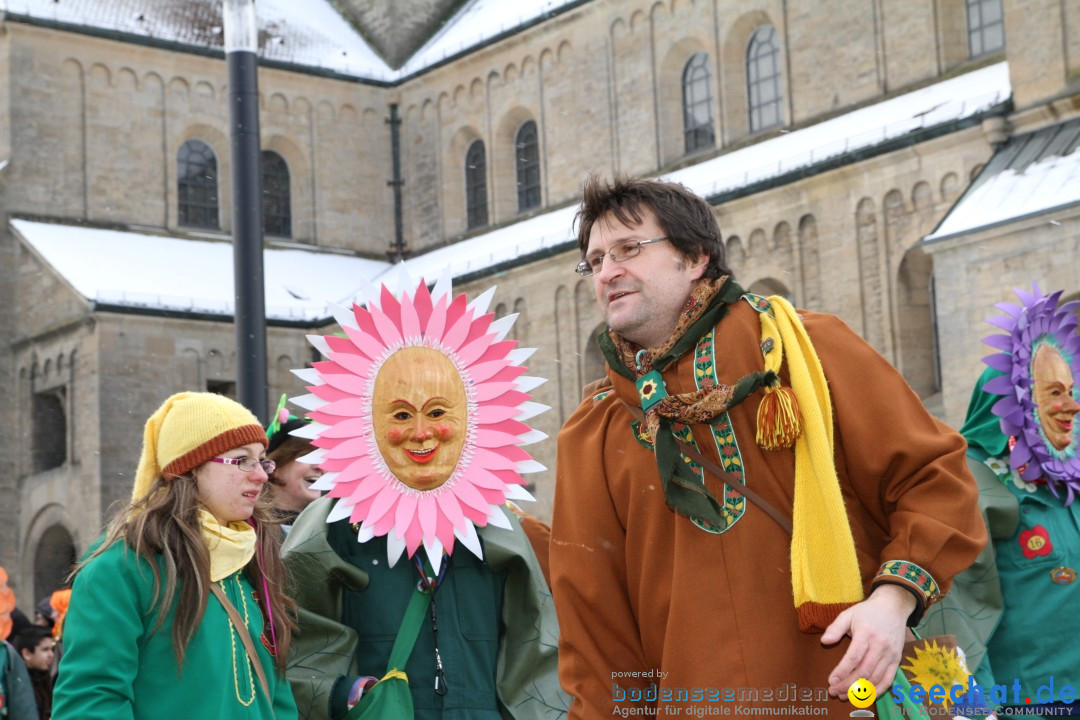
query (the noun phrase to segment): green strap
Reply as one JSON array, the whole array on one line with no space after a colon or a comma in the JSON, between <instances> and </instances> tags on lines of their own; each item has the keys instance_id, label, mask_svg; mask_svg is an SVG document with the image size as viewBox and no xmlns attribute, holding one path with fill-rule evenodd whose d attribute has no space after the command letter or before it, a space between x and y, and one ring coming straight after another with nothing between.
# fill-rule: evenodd
<instances>
[{"instance_id":1,"label":"green strap","mask_svg":"<svg viewBox=\"0 0 1080 720\"><path fill-rule=\"evenodd\" d=\"M395 640L388 663L387 672L394 670L403 670L412 652L431 599L430 593L418 590L411 597Z\"/></svg>"}]
</instances>

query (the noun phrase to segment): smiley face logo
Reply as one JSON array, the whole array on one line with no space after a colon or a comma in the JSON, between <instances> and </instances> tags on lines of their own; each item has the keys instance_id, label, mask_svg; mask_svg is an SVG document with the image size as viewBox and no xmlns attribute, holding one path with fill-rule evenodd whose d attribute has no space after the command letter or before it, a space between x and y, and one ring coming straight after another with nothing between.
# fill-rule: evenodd
<instances>
[{"instance_id":1,"label":"smiley face logo","mask_svg":"<svg viewBox=\"0 0 1080 720\"><path fill-rule=\"evenodd\" d=\"M853 706L859 708L866 708L873 704L876 698L876 690L873 684L862 678L860 678L850 686L848 692L848 697Z\"/></svg>"}]
</instances>

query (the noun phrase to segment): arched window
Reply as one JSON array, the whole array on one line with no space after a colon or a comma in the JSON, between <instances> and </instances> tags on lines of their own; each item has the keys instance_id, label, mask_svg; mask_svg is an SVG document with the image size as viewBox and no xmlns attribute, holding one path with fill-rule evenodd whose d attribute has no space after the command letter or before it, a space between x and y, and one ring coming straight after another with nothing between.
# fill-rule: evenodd
<instances>
[{"instance_id":1,"label":"arched window","mask_svg":"<svg viewBox=\"0 0 1080 720\"><path fill-rule=\"evenodd\" d=\"M468 146L465 161L465 176L467 227L470 229L485 226L488 222L488 214L486 180L486 156L484 144L481 140L476 140Z\"/></svg>"},{"instance_id":2,"label":"arched window","mask_svg":"<svg viewBox=\"0 0 1080 720\"><path fill-rule=\"evenodd\" d=\"M261 154L262 190L262 209L264 234L291 239L290 176L288 166L284 159L276 152L265 150Z\"/></svg>"},{"instance_id":3,"label":"arched window","mask_svg":"<svg viewBox=\"0 0 1080 720\"><path fill-rule=\"evenodd\" d=\"M219 229L218 208L217 163L213 150L205 143L199 140L187 140L180 148L178 155L178 219L180 225L193 227Z\"/></svg>"},{"instance_id":4,"label":"arched window","mask_svg":"<svg viewBox=\"0 0 1080 720\"><path fill-rule=\"evenodd\" d=\"M707 53L699 52L692 56L685 66L682 78L682 87L685 153L691 153L701 149L712 148L715 144L715 137L712 113L712 103Z\"/></svg>"},{"instance_id":5,"label":"arched window","mask_svg":"<svg viewBox=\"0 0 1080 720\"><path fill-rule=\"evenodd\" d=\"M520 213L540 206L541 202L540 175L540 168L537 127L535 122L531 120L523 124L516 135L515 146L516 169L518 197L518 209Z\"/></svg>"},{"instance_id":6,"label":"arched window","mask_svg":"<svg viewBox=\"0 0 1080 720\"><path fill-rule=\"evenodd\" d=\"M775 27L764 25L753 32L746 57L750 131L755 132L776 126L781 124L781 97L779 47Z\"/></svg>"},{"instance_id":7,"label":"arched window","mask_svg":"<svg viewBox=\"0 0 1080 720\"><path fill-rule=\"evenodd\" d=\"M1002 5L1001 0L966 0L970 58L974 58L1002 50L1005 45Z\"/></svg>"}]
</instances>

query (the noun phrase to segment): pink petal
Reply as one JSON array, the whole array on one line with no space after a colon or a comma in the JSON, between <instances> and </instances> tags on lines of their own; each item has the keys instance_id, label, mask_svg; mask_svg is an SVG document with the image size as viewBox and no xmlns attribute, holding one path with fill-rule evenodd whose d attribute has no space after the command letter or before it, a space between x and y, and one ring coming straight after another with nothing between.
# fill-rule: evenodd
<instances>
[{"instance_id":1,"label":"pink petal","mask_svg":"<svg viewBox=\"0 0 1080 720\"><path fill-rule=\"evenodd\" d=\"M342 399L334 402L330 402L319 409L319 413L333 416L344 417L351 417L364 416L370 411L367 405L371 404L361 398L352 398ZM328 386L319 386L323 388Z\"/></svg>"},{"instance_id":2,"label":"pink petal","mask_svg":"<svg viewBox=\"0 0 1080 720\"><path fill-rule=\"evenodd\" d=\"M389 484L384 486L380 492L376 495L370 511L366 519L369 524L388 518L391 526L395 518L392 510L395 506L402 496L398 489ZM385 534L385 529L378 534Z\"/></svg>"},{"instance_id":3,"label":"pink petal","mask_svg":"<svg viewBox=\"0 0 1080 720\"><path fill-rule=\"evenodd\" d=\"M402 339L397 321L393 320L381 312L373 312L373 319L384 346L391 346L400 343ZM395 303L395 309L397 309L396 302Z\"/></svg>"},{"instance_id":4,"label":"pink petal","mask_svg":"<svg viewBox=\"0 0 1080 720\"><path fill-rule=\"evenodd\" d=\"M463 344L470 344L474 341L486 335L494 317L494 313L488 313L474 319L470 326L470 330Z\"/></svg>"},{"instance_id":5,"label":"pink petal","mask_svg":"<svg viewBox=\"0 0 1080 720\"><path fill-rule=\"evenodd\" d=\"M425 338L433 339L437 340L441 338L447 322L446 312L447 310L447 298L443 295L436 303L432 311L430 320L425 330Z\"/></svg>"},{"instance_id":6,"label":"pink petal","mask_svg":"<svg viewBox=\"0 0 1080 720\"><path fill-rule=\"evenodd\" d=\"M355 352L334 352L330 357L342 370L353 373L360 376L366 377L370 372L372 365L372 361L360 354Z\"/></svg>"},{"instance_id":7,"label":"pink petal","mask_svg":"<svg viewBox=\"0 0 1080 720\"><path fill-rule=\"evenodd\" d=\"M452 491L449 491L436 494L435 499L442 514L451 524L454 527L463 528L467 521L464 516L458 500Z\"/></svg>"},{"instance_id":8,"label":"pink petal","mask_svg":"<svg viewBox=\"0 0 1080 720\"><path fill-rule=\"evenodd\" d=\"M432 313L432 303L431 296L424 279L421 279L417 288L413 301L419 322L419 326L422 328L427 325Z\"/></svg>"},{"instance_id":9,"label":"pink petal","mask_svg":"<svg viewBox=\"0 0 1080 720\"><path fill-rule=\"evenodd\" d=\"M333 487L326 495L333 498L344 498L349 497L356 488L360 485L362 481L356 480L357 481L341 482L335 483Z\"/></svg>"},{"instance_id":10,"label":"pink petal","mask_svg":"<svg viewBox=\"0 0 1080 720\"><path fill-rule=\"evenodd\" d=\"M525 485L527 484L523 477L515 470L495 470L491 472L497 477L500 478L502 482L508 485L512 484Z\"/></svg>"},{"instance_id":11,"label":"pink petal","mask_svg":"<svg viewBox=\"0 0 1080 720\"><path fill-rule=\"evenodd\" d=\"M395 514L395 525L400 535L408 541L409 538L406 532L415 519L415 514L418 498L416 494L410 493L403 493L396 507Z\"/></svg>"},{"instance_id":12,"label":"pink petal","mask_svg":"<svg viewBox=\"0 0 1080 720\"><path fill-rule=\"evenodd\" d=\"M457 353L463 364L467 366L472 364L478 360L489 346L495 335L485 335L464 345Z\"/></svg>"},{"instance_id":13,"label":"pink petal","mask_svg":"<svg viewBox=\"0 0 1080 720\"><path fill-rule=\"evenodd\" d=\"M452 554L452 547L455 539L453 526L445 516L440 516L436 532L436 536L446 549L448 554ZM467 522L462 514L462 522L464 526ZM453 493L445 493L449 496ZM457 502L455 498L454 502Z\"/></svg>"},{"instance_id":14,"label":"pink petal","mask_svg":"<svg viewBox=\"0 0 1080 720\"><path fill-rule=\"evenodd\" d=\"M335 446L325 451L324 456L327 460L332 460L346 458L355 458L366 455L369 449L369 444L367 438L352 438L341 442Z\"/></svg>"},{"instance_id":15,"label":"pink petal","mask_svg":"<svg viewBox=\"0 0 1080 720\"><path fill-rule=\"evenodd\" d=\"M349 481L355 479L362 479L371 476L375 471L374 462L370 456L365 455L349 463L339 471L337 482Z\"/></svg>"},{"instance_id":16,"label":"pink petal","mask_svg":"<svg viewBox=\"0 0 1080 720\"><path fill-rule=\"evenodd\" d=\"M418 519L414 516L410 518L411 522L406 531L402 534L406 542L406 549L408 557L411 559L423 541L423 536L418 523Z\"/></svg>"},{"instance_id":17,"label":"pink petal","mask_svg":"<svg viewBox=\"0 0 1080 720\"><path fill-rule=\"evenodd\" d=\"M505 420L511 419L521 411L518 407L489 404L485 404L480 406L475 414L475 417L478 424L492 424L501 422Z\"/></svg>"},{"instance_id":18,"label":"pink petal","mask_svg":"<svg viewBox=\"0 0 1080 720\"><path fill-rule=\"evenodd\" d=\"M348 496L350 501L355 505L373 498L382 488L386 487L386 481L377 475L369 475L360 482L352 494Z\"/></svg>"},{"instance_id":19,"label":"pink petal","mask_svg":"<svg viewBox=\"0 0 1080 720\"><path fill-rule=\"evenodd\" d=\"M385 284L381 287L379 304L381 309L381 313L395 326L400 326L400 305L398 300Z\"/></svg>"},{"instance_id":20,"label":"pink petal","mask_svg":"<svg viewBox=\"0 0 1080 720\"><path fill-rule=\"evenodd\" d=\"M367 417L355 417L342 420L324 430L320 433L320 437L327 438L343 438L358 437L364 435L371 427L371 420ZM512 410L517 413L517 408Z\"/></svg>"},{"instance_id":21,"label":"pink petal","mask_svg":"<svg viewBox=\"0 0 1080 720\"><path fill-rule=\"evenodd\" d=\"M403 337L407 338L412 337L417 338L421 336L421 327L418 315L412 299L407 295L402 299L401 312L401 329Z\"/></svg>"},{"instance_id":22,"label":"pink petal","mask_svg":"<svg viewBox=\"0 0 1080 720\"><path fill-rule=\"evenodd\" d=\"M514 384L510 382L502 383L489 383L478 384L475 389L476 397L477 402L484 402L492 400L510 392L514 390ZM504 402L501 404L516 404L518 403Z\"/></svg>"},{"instance_id":23,"label":"pink petal","mask_svg":"<svg viewBox=\"0 0 1080 720\"><path fill-rule=\"evenodd\" d=\"M473 466L481 466L490 470L516 470L517 466L515 461L496 451L481 447L474 448L473 462Z\"/></svg>"},{"instance_id":24,"label":"pink petal","mask_svg":"<svg viewBox=\"0 0 1080 720\"><path fill-rule=\"evenodd\" d=\"M467 479L473 484L479 488L498 489L503 489L505 485L504 481L497 475L485 468L474 466L468 473Z\"/></svg>"},{"instance_id":25,"label":"pink petal","mask_svg":"<svg viewBox=\"0 0 1080 720\"><path fill-rule=\"evenodd\" d=\"M324 339L331 350L337 353L348 353L350 354L355 352L355 348L351 342L346 337L342 337L335 335L324 335Z\"/></svg>"},{"instance_id":26,"label":"pink petal","mask_svg":"<svg viewBox=\"0 0 1080 720\"><path fill-rule=\"evenodd\" d=\"M354 396L329 385L312 385L307 387L311 392L321 399L330 402L349 399Z\"/></svg>"},{"instance_id":27,"label":"pink petal","mask_svg":"<svg viewBox=\"0 0 1080 720\"><path fill-rule=\"evenodd\" d=\"M469 314L465 313L454 322L449 328L443 337L442 342L445 347L456 350L461 348L467 336L471 321ZM463 298L465 296L458 296Z\"/></svg>"},{"instance_id":28,"label":"pink petal","mask_svg":"<svg viewBox=\"0 0 1080 720\"><path fill-rule=\"evenodd\" d=\"M367 357L373 360L377 359L385 349L384 345L381 341L377 330L371 333L346 326L344 330L346 334L356 348Z\"/></svg>"},{"instance_id":29,"label":"pink petal","mask_svg":"<svg viewBox=\"0 0 1080 720\"><path fill-rule=\"evenodd\" d=\"M505 360L510 352L519 344L516 340L503 340L499 342L492 344L480 359L480 362L487 362L497 360Z\"/></svg>"},{"instance_id":30,"label":"pink petal","mask_svg":"<svg viewBox=\"0 0 1080 720\"><path fill-rule=\"evenodd\" d=\"M515 380L526 372L527 368L523 366L506 366L488 380L492 382L511 382Z\"/></svg>"},{"instance_id":31,"label":"pink petal","mask_svg":"<svg viewBox=\"0 0 1080 720\"><path fill-rule=\"evenodd\" d=\"M488 429L497 431L516 436L530 432L530 427L524 423L511 419L491 426Z\"/></svg>"},{"instance_id":32,"label":"pink petal","mask_svg":"<svg viewBox=\"0 0 1080 720\"><path fill-rule=\"evenodd\" d=\"M481 494L489 505L499 506L505 504L506 500L505 489L493 489L480 487L478 489Z\"/></svg>"},{"instance_id":33,"label":"pink petal","mask_svg":"<svg viewBox=\"0 0 1080 720\"><path fill-rule=\"evenodd\" d=\"M489 429L485 427L479 427L476 437L476 443L477 447L490 448L499 448L520 443L520 439L518 436Z\"/></svg>"},{"instance_id":34,"label":"pink petal","mask_svg":"<svg viewBox=\"0 0 1080 720\"><path fill-rule=\"evenodd\" d=\"M446 314L445 326L449 328L453 327L460 319L466 315L467 301L464 294L460 294L451 301L447 309Z\"/></svg>"},{"instance_id":35,"label":"pink petal","mask_svg":"<svg viewBox=\"0 0 1080 720\"><path fill-rule=\"evenodd\" d=\"M420 527L425 538L431 538L435 536L435 532L437 528L437 504L434 498L428 493L424 493L421 497L417 508Z\"/></svg>"},{"instance_id":36,"label":"pink petal","mask_svg":"<svg viewBox=\"0 0 1080 720\"><path fill-rule=\"evenodd\" d=\"M466 371L475 384L491 380L495 376L508 367L507 361L503 360L496 360L489 362L474 364L466 368ZM514 378L506 378L506 380L511 380Z\"/></svg>"},{"instance_id":37,"label":"pink petal","mask_svg":"<svg viewBox=\"0 0 1080 720\"><path fill-rule=\"evenodd\" d=\"M363 395L365 391L366 378L352 374L323 374L321 377L325 383L337 389L355 396Z\"/></svg>"},{"instance_id":38,"label":"pink petal","mask_svg":"<svg viewBox=\"0 0 1080 720\"><path fill-rule=\"evenodd\" d=\"M477 488L467 481L462 482L458 481L453 488L453 492L464 505L487 514L489 504L481 494Z\"/></svg>"},{"instance_id":39,"label":"pink petal","mask_svg":"<svg viewBox=\"0 0 1080 720\"><path fill-rule=\"evenodd\" d=\"M394 521L394 513L388 512L372 525L376 536L382 536L388 534L393 527Z\"/></svg>"}]
</instances>

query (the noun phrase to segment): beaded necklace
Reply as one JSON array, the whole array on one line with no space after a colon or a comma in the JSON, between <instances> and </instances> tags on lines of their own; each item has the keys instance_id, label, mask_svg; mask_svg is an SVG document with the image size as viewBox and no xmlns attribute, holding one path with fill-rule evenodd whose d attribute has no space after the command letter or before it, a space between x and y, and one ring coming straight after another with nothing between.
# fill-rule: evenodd
<instances>
[{"instance_id":1,"label":"beaded necklace","mask_svg":"<svg viewBox=\"0 0 1080 720\"><path fill-rule=\"evenodd\" d=\"M236 630L230 617L229 619L231 652L235 694L237 699L243 707L249 707L254 700L256 692L253 679L253 670L246 652L244 652L244 664L251 696L245 701L240 695L236 651ZM238 574L234 574L233 578L237 587L243 609L244 622L245 628L249 628L249 618L246 600L242 587L239 581ZM226 590L225 580L221 580L220 584L223 590Z\"/></svg>"}]
</instances>

